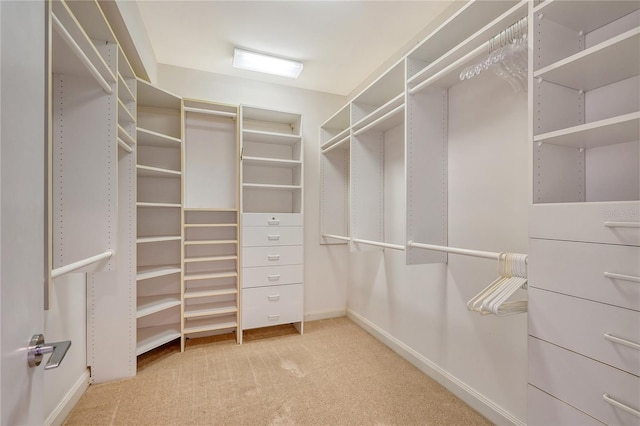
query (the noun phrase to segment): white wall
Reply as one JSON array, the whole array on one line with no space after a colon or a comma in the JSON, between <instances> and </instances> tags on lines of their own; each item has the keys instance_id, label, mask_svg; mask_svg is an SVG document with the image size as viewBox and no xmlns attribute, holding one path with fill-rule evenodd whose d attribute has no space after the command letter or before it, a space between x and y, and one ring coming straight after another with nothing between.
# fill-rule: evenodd
<instances>
[{"instance_id":1,"label":"white wall","mask_svg":"<svg viewBox=\"0 0 640 426\"><path fill-rule=\"evenodd\" d=\"M304 163L304 239L305 261L304 277L305 283L305 316L307 320L344 315L346 307L347 258L345 247L333 248L319 245L319 180L320 176L319 129L321 124L346 103L346 98L329 94L260 82L160 64L158 68L158 86L183 97L193 98L237 105L242 104L300 113L303 117Z\"/></svg>"},{"instance_id":2,"label":"white wall","mask_svg":"<svg viewBox=\"0 0 640 426\"><path fill-rule=\"evenodd\" d=\"M350 258L348 307L351 312L421 359L417 362L425 371L434 370L453 381L447 382L453 390L465 389L461 394L493 421L504 424L505 420L524 423L526 415L527 360L527 314L506 317L484 316L467 310L465 303L497 277L497 262L449 254L448 264L406 266L403 252L388 250L384 253L351 253ZM527 101L526 93L515 94L508 83L489 72L451 88L449 92L449 198L449 246L500 252L505 251L526 253L528 245L528 202ZM404 211L404 182L401 168L386 165L387 182L392 182L395 201L385 207ZM386 220L387 241L404 241L404 215L393 213L394 221Z\"/></svg>"}]
</instances>

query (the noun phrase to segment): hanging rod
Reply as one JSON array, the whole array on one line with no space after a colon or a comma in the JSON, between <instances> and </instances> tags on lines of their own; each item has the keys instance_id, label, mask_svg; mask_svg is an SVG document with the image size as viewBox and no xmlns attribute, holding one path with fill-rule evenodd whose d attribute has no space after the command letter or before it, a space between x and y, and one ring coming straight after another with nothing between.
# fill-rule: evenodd
<instances>
[{"instance_id":1,"label":"hanging rod","mask_svg":"<svg viewBox=\"0 0 640 426\"><path fill-rule=\"evenodd\" d=\"M83 267L100 261L111 257L115 253L111 250L108 250L100 254L77 261L67 265L51 270L51 278L55 278L60 276L74 271Z\"/></svg>"},{"instance_id":2,"label":"hanging rod","mask_svg":"<svg viewBox=\"0 0 640 426\"><path fill-rule=\"evenodd\" d=\"M119 137L117 137L118 145L122 148L129 153L133 153L133 149L125 142Z\"/></svg>"},{"instance_id":3,"label":"hanging rod","mask_svg":"<svg viewBox=\"0 0 640 426\"><path fill-rule=\"evenodd\" d=\"M183 108L185 112L190 112L206 114L219 116L232 118L236 118L237 114L232 112L219 111L200 108L189 107L185 107Z\"/></svg>"},{"instance_id":4,"label":"hanging rod","mask_svg":"<svg viewBox=\"0 0 640 426\"><path fill-rule=\"evenodd\" d=\"M87 68L97 81L99 85L103 88L106 93L110 94L112 93L112 89L110 85L97 69L95 66L59 20L53 12L51 15L54 25L54 27L58 33L70 47L71 47L75 54Z\"/></svg>"},{"instance_id":5,"label":"hanging rod","mask_svg":"<svg viewBox=\"0 0 640 426\"><path fill-rule=\"evenodd\" d=\"M349 237L342 236L330 234L322 234L322 237L327 238L331 238L339 240L347 241L351 241L352 239Z\"/></svg>"},{"instance_id":6,"label":"hanging rod","mask_svg":"<svg viewBox=\"0 0 640 426\"><path fill-rule=\"evenodd\" d=\"M417 243L410 241L407 244L407 246L411 247L443 252L462 255L482 258L495 260L499 260L500 253L467 249L463 249L446 246Z\"/></svg>"},{"instance_id":7,"label":"hanging rod","mask_svg":"<svg viewBox=\"0 0 640 426\"><path fill-rule=\"evenodd\" d=\"M611 227L609 228L617 227L636 228L640 228L640 222L613 222L607 221L603 223L605 227Z\"/></svg>"},{"instance_id":8,"label":"hanging rod","mask_svg":"<svg viewBox=\"0 0 640 426\"><path fill-rule=\"evenodd\" d=\"M367 240L353 238L350 240L356 243L375 246L380 247L403 251L405 250L405 246L394 244L379 242L375 241Z\"/></svg>"}]
</instances>

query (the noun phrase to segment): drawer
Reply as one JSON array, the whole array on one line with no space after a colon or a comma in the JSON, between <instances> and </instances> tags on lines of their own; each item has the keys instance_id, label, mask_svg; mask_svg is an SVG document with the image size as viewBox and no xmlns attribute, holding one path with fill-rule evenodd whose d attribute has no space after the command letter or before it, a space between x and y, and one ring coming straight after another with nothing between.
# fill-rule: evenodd
<instances>
[{"instance_id":1,"label":"drawer","mask_svg":"<svg viewBox=\"0 0 640 426\"><path fill-rule=\"evenodd\" d=\"M303 226L303 215L296 213L244 213L242 216L242 226L253 227L268 226L272 227L283 226Z\"/></svg>"},{"instance_id":2,"label":"drawer","mask_svg":"<svg viewBox=\"0 0 640 426\"><path fill-rule=\"evenodd\" d=\"M640 422L637 417L624 410L606 402L603 396L605 394L617 401L635 410L640 410L640 378L607 365L535 338L530 336L528 341L529 353L529 382L536 387L571 405L602 422L608 424L623 424L636 425Z\"/></svg>"},{"instance_id":3,"label":"drawer","mask_svg":"<svg viewBox=\"0 0 640 426\"><path fill-rule=\"evenodd\" d=\"M528 415L527 422L527 426L547 426L551 425L562 426L576 425L587 426L602 426L602 423L589 416L569 405L540 390L534 386L528 385L528 398L527 411Z\"/></svg>"},{"instance_id":4,"label":"drawer","mask_svg":"<svg viewBox=\"0 0 640 426\"><path fill-rule=\"evenodd\" d=\"M268 227L243 227L242 242L243 247L260 246L298 245L303 243L303 227L276 227L272 228Z\"/></svg>"},{"instance_id":5,"label":"drawer","mask_svg":"<svg viewBox=\"0 0 640 426\"><path fill-rule=\"evenodd\" d=\"M242 249L242 267L248 267L282 265L303 264L303 245L296 245L294 246L253 247L246 247Z\"/></svg>"},{"instance_id":6,"label":"drawer","mask_svg":"<svg viewBox=\"0 0 640 426\"><path fill-rule=\"evenodd\" d=\"M288 284L303 283L303 265L299 265L270 266L243 268L242 273L242 287L245 288L269 286Z\"/></svg>"},{"instance_id":7,"label":"drawer","mask_svg":"<svg viewBox=\"0 0 640 426\"><path fill-rule=\"evenodd\" d=\"M529 334L559 346L576 352L636 375L640 375L640 312L626 309L534 288L530 288L528 306ZM616 340L617 337L636 345L635 349ZM605 334L610 335L609 340L605 338Z\"/></svg>"},{"instance_id":8,"label":"drawer","mask_svg":"<svg viewBox=\"0 0 640 426\"><path fill-rule=\"evenodd\" d=\"M640 202L636 201L628 202L598 202L582 203L538 204L533 205L531 209L529 232L532 238L593 242L640 246Z\"/></svg>"},{"instance_id":9,"label":"drawer","mask_svg":"<svg viewBox=\"0 0 640 426\"><path fill-rule=\"evenodd\" d=\"M528 272L530 286L554 291L640 311L640 247L531 239ZM624 277L618 278L609 274L618 274Z\"/></svg>"},{"instance_id":10,"label":"drawer","mask_svg":"<svg viewBox=\"0 0 640 426\"><path fill-rule=\"evenodd\" d=\"M248 329L297 322L301 322L303 318L303 284L292 284L267 287L246 288L242 290L242 329Z\"/></svg>"}]
</instances>

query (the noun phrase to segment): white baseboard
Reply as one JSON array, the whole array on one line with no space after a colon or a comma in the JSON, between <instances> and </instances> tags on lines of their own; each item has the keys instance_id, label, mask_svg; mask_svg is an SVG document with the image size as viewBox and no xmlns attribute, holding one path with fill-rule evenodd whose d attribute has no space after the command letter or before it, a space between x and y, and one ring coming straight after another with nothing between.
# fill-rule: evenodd
<instances>
[{"instance_id":1,"label":"white baseboard","mask_svg":"<svg viewBox=\"0 0 640 426\"><path fill-rule=\"evenodd\" d=\"M417 352L359 314L347 308L347 316L357 324L424 373L442 385L455 395L492 422L499 425L510 424L520 426L525 426L526 423L451 374Z\"/></svg>"},{"instance_id":2,"label":"white baseboard","mask_svg":"<svg viewBox=\"0 0 640 426\"><path fill-rule=\"evenodd\" d=\"M89 370L87 369L77 381L48 417L47 418L44 424L47 426L61 426L65 420L89 386L90 378Z\"/></svg>"},{"instance_id":3,"label":"white baseboard","mask_svg":"<svg viewBox=\"0 0 640 426\"><path fill-rule=\"evenodd\" d=\"M304 318L305 321L313 321L334 318L343 317L347 315L346 307L345 309L331 310L327 311L309 312L305 313Z\"/></svg>"}]
</instances>

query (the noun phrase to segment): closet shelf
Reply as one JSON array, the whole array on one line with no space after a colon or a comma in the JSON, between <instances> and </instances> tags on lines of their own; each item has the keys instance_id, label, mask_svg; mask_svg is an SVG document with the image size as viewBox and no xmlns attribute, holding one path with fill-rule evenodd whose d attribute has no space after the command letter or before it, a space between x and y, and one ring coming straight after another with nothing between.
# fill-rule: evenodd
<instances>
[{"instance_id":1,"label":"closet shelf","mask_svg":"<svg viewBox=\"0 0 640 426\"><path fill-rule=\"evenodd\" d=\"M281 145L293 145L301 141L301 136L297 135L281 133L253 130L244 129L242 132L244 141Z\"/></svg>"},{"instance_id":2,"label":"closet shelf","mask_svg":"<svg viewBox=\"0 0 640 426\"><path fill-rule=\"evenodd\" d=\"M191 334L195 333L229 329L237 327L238 323L236 319L236 315L226 315L209 318L193 319L189 319L185 321L184 332L186 334Z\"/></svg>"},{"instance_id":3,"label":"closet shelf","mask_svg":"<svg viewBox=\"0 0 640 426\"><path fill-rule=\"evenodd\" d=\"M138 79L137 82L137 90L138 94L137 98L138 106L144 107L161 108L180 111L182 102L180 97L160 88L152 85L144 80Z\"/></svg>"},{"instance_id":4,"label":"closet shelf","mask_svg":"<svg viewBox=\"0 0 640 426\"><path fill-rule=\"evenodd\" d=\"M302 162L298 160L289 160L258 157L244 156L242 159L244 165L267 166L272 167L293 168L301 166Z\"/></svg>"},{"instance_id":5,"label":"closet shelf","mask_svg":"<svg viewBox=\"0 0 640 426\"><path fill-rule=\"evenodd\" d=\"M236 240L192 240L190 241L185 241L184 244L187 245L210 245L229 244L236 244L239 242Z\"/></svg>"},{"instance_id":6,"label":"closet shelf","mask_svg":"<svg viewBox=\"0 0 640 426\"><path fill-rule=\"evenodd\" d=\"M118 125L118 137L119 137L125 142L129 145L135 145L136 141L133 136L128 133L119 123Z\"/></svg>"},{"instance_id":7,"label":"closet shelf","mask_svg":"<svg viewBox=\"0 0 640 426\"><path fill-rule=\"evenodd\" d=\"M404 105L404 93L401 93L369 114L365 117L361 119L353 125L354 135L370 125L384 121L389 117L394 116L393 112L398 110L398 108Z\"/></svg>"},{"instance_id":8,"label":"closet shelf","mask_svg":"<svg viewBox=\"0 0 640 426\"><path fill-rule=\"evenodd\" d=\"M222 286L214 286L194 288L186 289L184 295L184 299L198 298L211 297L237 294L238 291L235 283L230 285Z\"/></svg>"},{"instance_id":9,"label":"closet shelf","mask_svg":"<svg viewBox=\"0 0 640 426\"><path fill-rule=\"evenodd\" d=\"M177 171L166 169L141 165L136 165L137 177L149 177L172 178L179 177L183 174L179 171Z\"/></svg>"},{"instance_id":10,"label":"closet shelf","mask_svg":"<svg viewBox=\"0 0 640 426\"><path fill-rule=\"evenodd\" d=\"M221 256L208 256L190 257L186 257L184 260L185 263L202 262L226 261L229 260L237 260L237 256L235 255L225 255Z\"/></svg>"},{"instance_id":11,"label":"closet shelf","mask_svg":"<svg viewBox=\"0 0 640 426\"><path fill-rule=\"evenodd\" d=\"M637 2L629 1L601 1L584 0L580 1L546 0L533 9L535 15L543 13L543 19L548 19L561 25L575 30L576 32L581 31L588 33L632 12L639 8ZM576 13L577 9L581 13Z\"/></svg>"},{"instance_id":12,"label":"closet shelf","mask_svg":"<svg viewBox=\"0 0 640 426\"><path fill-rule=\"evenodd\" d=\"M260 189L283 190L299 190L302 188L301 185L287 185L265 184L243 183L243 188L254 189Z\"/></svg>"},{"instance_id":13,"label":"closet shelf","mask_svg":"<svg viewBox=\"0 0 640 426\"><path fill-rule=\"evenodd\" d=\"M132 153L134 150L125 142L119 137L117 137L117 142L119 147L123 149L129 153Z\"/></svg>"},{"instance_id":14,"label":"closet shelf","mask_svg":"<svg viewBox=\"0 0 640 426\"><path fill-rule=\"evenodd\" d=\"M235 271L224 271L220 272L199 273L195 274L184 274L184 280L187 281L199 280L224 278L237 277L238 273Z\"/></svg>"},{"instance_id":15,"label":"closet shelf","mask_svg":"<svg viewBox=\"0 0 640 426\"><path fill-rule=\"evenodd\" d=\"M577 148L589 148L612 145L626 142L637 141L640 137L640 112L632 113L572 127L560 130L534 136L534 142L538 142Z\"/></svg>"},{"instance_id":16,"label":"closet shelf","mask_svg":"<svg viewBox=\"0 0 640 426\"><path fill-rule=\"evenodd\" d=\"M166 265L164 266L138 267L136 279L138 281L159 277L174 274L180 273L181 271L180 265Z\"/></svg>"},{"instance_id":17,"label":"closet shelf","mask_svg":"<svg viewBox=\"0 0 640 426\"><path fill-rule=\"evenodd\" d=\"M334 145L337 145L343 143L349 138L350 132L350 128L349 128L342 130L342 131L331 138L324 143L320 147L323 152Z\"/></svg>"},{"instance_id":18,"label":"closet shelf","mask_svg":"<svg viewBox=\"0 0 640 426\"><path fill-rule=\"evenodd\" d=\"M121 99L118 99L118 122L121 123L133 123L137 122L135 117L129 109L122 101Z\"/></svg>"},{"instance_id":19,"label":"closet shelf","mask_svg":"<svg viewBox=\"0 0 640 426\"><path fill-rule=\"evenodd\" d=\"M184 227L187 228L227 228L231 227L236 229L238 225L235 223L201 223L203 224L198 223L198 224L191 223L189 224L185 224Z\"/></svg>"},{"instance_id":20,"label":"closet shelf","mask_svg":"<svg viewBox=\"0 0 640 426\"><path fill-rule=\"evenodd\" d=\"M626 32L541 69L534 73L534 77L553 83L579 90L587 91L611 84L615 82L627 79L640 74L640 26Z\"/></svg>"},{"instance_id":21,"label":"closet shelf","mask_svg":"<svg viewBox=\"0 0 640 426\"><path fill-rule=\"evenodd\" d=\"M179 139L168 135L163 134L150 130L139 127L137 129L138 143L145 146L168 147L179 148L183 142Z\"/></svg>"},{"instance_id":22,"label":"closet shelf","mask_svg":"<svg viewBox=\"0 0 640 426\"><path fill-rule=\"evenodd\" d=\"M140 355L166 343L170 342L181 337L180 328L180 324L169 324L165 325L150 327L146 327L137 329L137 336L136 355Z\"/></svg>"},{"instance_id":23,"label":"closet shelf","mask_svg":"<svg viewBox=\"0 0 640 426\"><path fill-rule=\"evenodd\" d=\"M124 102L135 102L136 98L134 94L126 82L123 76L118 72L118 97Z\"/></svg>"},{"instance_id":24,"label":"closet shelf","mask_svg":"<svg viewBox=\"0 0 640 426\"><path fill-rule=\"evenodd\" d=\"M185 319L228 314L236 313L238 311L235 300L230 302L225 302L203 303L189 305L185 306L184 315Z\"/></svg>"},{"instance_id":25,"label":"closet shelf","mask_svg":"<svg viewBox=\"0 0 640 426\"><path fill-rule=\"evenodd\" d=\"M353 135L358 136L371 130L383 132L400 125L404 124L404 114L401 113L405 110L404 104L402 104L389 111L375 120L370 122L366 125L354 131Z\"/></svg>"},{"instance_id":26,"label":"closet shelf","mask_svg":"<svg viewBox=\"0 0 640 426\"><path fill-rule=\"evenodd\" d=\"M138 207L146 207L153 208L157 207L162 208L180 208L181 204L169 203L165 203L143 202L137 202L136 205Z\"/></svg>"},{"instance_id":27,"label":"closet shelf","mask_svg":"<svg viewBox=\"0 0 640 426\"><path fill-rule=\"evenodd\" d=\"M237 212L237 209L233 208L207 208L191 207L189 208L185 207L184 211L187 212Z\"/></svg>"},{"instance_id":28,"label":"closet shelf","mask_svg":"<svg viewBox=\"0 0 640 426\"><path fill-rule=\"evenodd\" d=\"M140 297L137 298L137 308L136 317L139 318L181 305L180 294L175 294L173 295L164 295Z\"/></svg>"},{"instance_id":29,"label":"closet shelf","mask_svg":"<svg viewBox=\"0 0 640 426\"><path fill-rule=\"evenodd\" d=\"M178 235L179 236L165 236L143 237L139 237L136 239L136 243L139 244L150 243L159 242L182 240L182 237Z\"/></svg>"}]
</instances>

